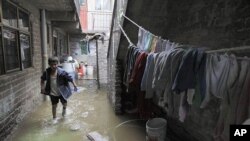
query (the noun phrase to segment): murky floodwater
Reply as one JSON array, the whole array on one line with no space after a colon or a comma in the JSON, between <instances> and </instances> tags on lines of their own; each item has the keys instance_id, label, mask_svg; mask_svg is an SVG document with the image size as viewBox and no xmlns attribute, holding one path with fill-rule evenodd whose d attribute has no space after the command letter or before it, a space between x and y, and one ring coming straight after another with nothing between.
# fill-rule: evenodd
<instances>
[{"instance_id":1,"label":"murky floodwater","mask_svg":"<svg viewBox=\"0 0 250 141\"><path fill-rule=\"evenodd\" d=\"M27 116L16 131L15 135L9 140L14 141L89 141L86 135L91 132L96 131L103 137L104 141L145 141L144 125L137 122L131 122L128 124L123 124L117 128L113 128L126 121L130 120L132 119L124 115L120 116L115 115L113 110L108 100L107 96L107 92L104 90L97 91L96 86L96 82L92 80L79 80L78 85L84 88L82 92L73 94L68 101L67 114L63 119L61 115L62 111L62 107L60 103L58 105L57 112L57 116L59 119L57 124L52 124L52 117L50 100L48 100L41 105L37 110Z\"/></svg>"}]
</instances>

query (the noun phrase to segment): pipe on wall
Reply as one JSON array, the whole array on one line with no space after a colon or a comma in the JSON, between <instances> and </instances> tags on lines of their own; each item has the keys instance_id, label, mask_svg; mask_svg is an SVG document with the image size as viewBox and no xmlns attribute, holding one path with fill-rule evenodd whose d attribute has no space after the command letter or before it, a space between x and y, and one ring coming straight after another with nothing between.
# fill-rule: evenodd
<instances>
[{"instance_id":1,"label":"pipe on wall","mask_svg":"<svg viewBox=\"0 0 250 141\"><path fill-rule=\"evenodd\" d=\"M48 60L47 44L47 33L46 18L46 13L45 9L43 9L40 11L41 17L41 39L42 55L42 71L45 71L48 66L47 60ZM44 94L43 100L46 100L46 96Z\"/></svg>"},{"instance_id":2,"label":"pipe on wall","mask_svg":"<svg viewBox=\"0 0 250 141\"><path fill-rule=\"evenodd\" d=\"M43 66L43 70L44 72L47 67L48 54L47 49L47 34L46 19L46 13L45 9L42 9L41 12L41 36L42 54Z\"/></svg>"}]
</instances>

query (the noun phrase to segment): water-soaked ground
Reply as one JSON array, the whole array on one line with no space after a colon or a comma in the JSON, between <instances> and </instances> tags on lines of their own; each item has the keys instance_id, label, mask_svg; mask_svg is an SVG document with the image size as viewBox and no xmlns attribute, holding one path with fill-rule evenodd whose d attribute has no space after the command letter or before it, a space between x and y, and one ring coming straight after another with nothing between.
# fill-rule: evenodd
<instances>
[{"instance_id":1,"label":"water-soaked ground","mask_svg":"<svg viewBox=\"0 0 250 141\"><path fill-rule=\"evenodd\" d=\"M109 103L106 90L96 90L96 80L78 80L78 86L85 88L82 92L73 94L68 101L68 104L66 117L62 118L61 114L62 112L62 107L60 102L57 109L57 114L59 119L57 124L52 124L52 117L50 100L45 101L37 110L28 115L21 124L15 132L14 136L9 140L14 141L89 141L86 135L91 132L96 131L103 137L104 141L145 141L145 129L142 121L138 125L138 121L134 121L130 117L123 115L115 115L110 103ZM122 124L122 125L115 128L117 125L126 122L126 124ZM127 122L126 121L132 120L134 122Z\"/></svg>"}]
</instances>

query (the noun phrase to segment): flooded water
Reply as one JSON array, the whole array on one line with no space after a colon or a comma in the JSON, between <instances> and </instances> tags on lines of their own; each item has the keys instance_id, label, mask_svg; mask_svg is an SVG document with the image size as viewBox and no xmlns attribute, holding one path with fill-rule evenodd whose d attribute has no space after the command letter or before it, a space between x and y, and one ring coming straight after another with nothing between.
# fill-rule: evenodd
<instances>
[{"instance_id":1,"label":"flooded water","mask_svg":"<svg viewBox=\"0 0 250 141\"><path fill-rule=\"evenodd\" d=\"M62 107L60 103L58 104L57 111L58 123L54 124L52 122L52 116L50 100L45 101L37 110L27 116L15 132L14 136L9 140L14 141L89 141L86 135L91 132L97 131L102 137L103 141L145 141L145 133L144 122L140 121L134 120L130 117L122 115L119 116L114 114L112 107L109 102L107 96L107 92L104 90L96 90L96 81L90 80L79 80L78 85L85 89L81 92L73 94L68 101L68 104L66 116L63 118L61 115L62 111Z\"/></svg>"}]
</instances>

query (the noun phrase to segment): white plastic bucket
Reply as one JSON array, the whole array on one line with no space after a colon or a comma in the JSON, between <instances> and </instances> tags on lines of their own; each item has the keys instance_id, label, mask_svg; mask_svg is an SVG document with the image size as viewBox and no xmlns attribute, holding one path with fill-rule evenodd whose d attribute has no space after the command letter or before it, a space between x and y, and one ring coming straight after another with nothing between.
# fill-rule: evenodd
<instances>
[{"instance_id":1,"label":"white plastic bucket","mask_svg":"<svg viewBox=\"0 0 250 141\"><path fill-rule=\"evenodd\" d=\"M74 67L74 64L73 63L69 63L65 62L66 63L62 63L62 66L65 71L71 76L74 81L76 78Z\"/></svg>"},{"instance_id":2,"label":"white plastic bucket","mask_svg":"<svg viewBox=\"0 0 250 141\"><path fill-rule=\"evenodd\" d=\"M62 66L65 71L69 73L74 72L74 64L70 63L65 63L67 62L63 63L62 62Z\"/></svg>"},{"instance_id":3,"label":"white plastic bucket","mask_svg":"<svg viewBox=\"0 0 250 141\"><path fill-rule=\"evenodd\" d=\"M152 119L147 121L146 124L146 131L147 135L146 137L146 141L165 141L166 135L166 129L167 121L165 119L161 118L154 118Z\"/></svg>"},{"instance_id":4,"label":"white plastic bucket","mask_svg":"<svg viewBox=\"0 0 250 141\"><path fill-rule=\"evenodd\" d=\"M86 75L86 68L83 64L82 66L83 70L83 75Z\"/></svg>"},{"instance_id":5,"label":"white plastic bucket","mask_svg":"<svg viewBox=\"0 0 250 141\"><path fill-rule=\"evenodd\" d=\"M87 75L93 75L93 66L87 66L86 71Z\"/></svg>"}]
</instances>

